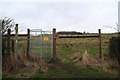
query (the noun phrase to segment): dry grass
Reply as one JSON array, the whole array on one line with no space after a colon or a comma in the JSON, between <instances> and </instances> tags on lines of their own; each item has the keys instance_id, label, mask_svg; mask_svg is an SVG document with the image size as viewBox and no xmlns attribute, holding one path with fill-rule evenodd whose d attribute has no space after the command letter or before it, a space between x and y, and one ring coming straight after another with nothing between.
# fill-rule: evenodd
<instances>
[{"instance_id":1,"label":"dry grass","mask_svg":"<svg viewBox=\"0 0 120 80\"><path fill-rule=\"evenodd\" d=\"M74 63L75 61L77 65L83 65L81 66L85 65L89 67L93 67L97 68L102 71L112 73L110 74L114 74L118 76L120 72L119 71L120 66L117 61L114 61L107 57L103 57L102 59L98 58L92 58L87 52L86 50L85 53L82 55L79 54L81 53L76 53L73 55L72 55L71 59Z\"/></svg>"},{"instance_id":2,"label":"dry grass","mask_svg":"<svg viewBox=\"0 0 120 80\"><path fill-rule=\"evenodd\" d=\"M36 73L36 71L40 70L41 71L44 73L44 72L48 72L48 68L46 64L43 59L39 58L37 58L33 55L29 55L29 57L26 57L26 54L21 54L23 53L16 55L11 55L10 57L6 57L8 58L4 60L3 67L3 71L4 75L10 75L8 77L11 75L17 78L28 78L32 75ZM15 57L18 56L18 58Z\"/></svg>"}]
</instances>

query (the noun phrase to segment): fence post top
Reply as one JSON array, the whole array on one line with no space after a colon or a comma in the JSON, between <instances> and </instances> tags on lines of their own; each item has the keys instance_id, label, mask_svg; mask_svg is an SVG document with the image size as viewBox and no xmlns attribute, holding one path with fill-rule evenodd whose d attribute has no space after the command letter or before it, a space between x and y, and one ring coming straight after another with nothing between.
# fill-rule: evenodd
<instances>
[{"instance_id":1,"label":"fence post top","mask_svg":"<svg viewBox=\"0 0 120 80\"><path fill-rule=\"evenodd\" d=\"M53 30L56 30L56 28L53 28Z\"/></svg>"},{"instance_id":2,"label":"fence post top","mask_svg":"<svg viewBox=\"0 0 120 80\"><path fill-rule=\"evenodd\" d=\"M18 25L17 23L15 29L18 30Z\"/></svg>"},{"instance_id":3,"label":"fence post top","mask_svg":"<svg viewBox=\"0 0 120 80\"><path fill-rule=\"evenodd\" d=\"M15 25L18 26L18 24Z\"/></svg>"}]
</instances>

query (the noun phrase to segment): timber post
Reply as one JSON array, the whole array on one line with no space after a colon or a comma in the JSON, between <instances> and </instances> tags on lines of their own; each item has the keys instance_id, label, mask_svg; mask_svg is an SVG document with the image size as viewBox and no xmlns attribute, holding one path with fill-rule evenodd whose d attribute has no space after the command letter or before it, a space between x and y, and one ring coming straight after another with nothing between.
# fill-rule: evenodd
<instances>
[{"instance_id":1,"label":"timber post","mask_svg":"<svg viewBox=\"0 0 120 80\"><path fill-rule=\"evenodd\" d=\"M14 46L15 52L14 56L15 54L15 66L17 69L18 65L18 24L16 24L15 31L15 41Z\"/></svg>"},{"instance_id":2,"label":"timber post","mask_svg":"<svg viewBox=\"0 0 120 80\"><path fill-rule=\"evenodd\" d=\"M56 59L56 36L55 38L56 32L56 28L53 28L53 59Z\"/></svg>"},{"instance_id":3,"label":"timber post","mask_svg":"<svg viewBox=\"0 0 120 80\"><path fill-rule=\"evenodd\" d=\"M29 46L30 42L30 29L27 29L27 56L29 56L29 52L30 44Z\"/></svg>"},{"instance_id":4,"label":"timber post","mask_svg":"<svg viewBox=\"0 0 120 80\"><path fill-rule=\"evenodd\" d=\"M10 37L11 33L11 29L8 29L8 33L7 42L7 54L9 57L10 53L10 40L11 42Z\"/></svg>"},{"instance_id":5,"label":"timber post","mask_svg":"<svg viewBox=\"0 0 120 80\"><path fill-rule=\"evenodd\" d=\"M101 29L98 29L99 35L99 58L102 58L102 55L101 48L102 50L101 45Z\"/></svg>"}]
</instances>

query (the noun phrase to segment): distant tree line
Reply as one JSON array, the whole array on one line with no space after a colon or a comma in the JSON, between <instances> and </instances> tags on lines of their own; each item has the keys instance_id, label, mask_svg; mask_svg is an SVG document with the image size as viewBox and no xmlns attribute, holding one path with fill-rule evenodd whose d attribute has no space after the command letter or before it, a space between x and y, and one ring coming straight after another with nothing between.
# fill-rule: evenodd
<instances>
[{"instance_id":1,"label":"distant tree line","mask_svg":"<svg viewBox=\"0 0 120 80\"><path fill-rule=\"evenodd\" d=\"M82 32L70 31L59 31L61 32L57 32L57 34L70 35L82 35L83 33Z\"/></svg>"}]
</instances>

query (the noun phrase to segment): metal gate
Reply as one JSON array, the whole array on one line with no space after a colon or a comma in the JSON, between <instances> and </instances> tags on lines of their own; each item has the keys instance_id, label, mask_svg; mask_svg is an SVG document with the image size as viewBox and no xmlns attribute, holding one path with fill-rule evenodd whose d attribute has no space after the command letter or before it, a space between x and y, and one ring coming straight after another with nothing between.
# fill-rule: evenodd
<instances>
[{"instance_id":1,"label":"metal gate","mask_svg":"<svg viewBox=\"0 0 120 80\"><path fill-rule=\"evenodd\" d=\"M48 61L52 56L53 52L53 35L52 31L42 31L42 29L33 29L35 30L30 30L30 53L34 54L34 56L43 58L46 60L44 61Z\"/></svg>"}]
</instances>

